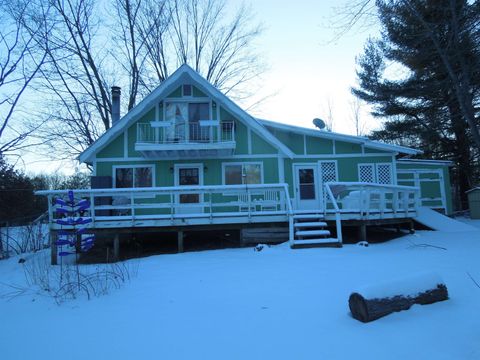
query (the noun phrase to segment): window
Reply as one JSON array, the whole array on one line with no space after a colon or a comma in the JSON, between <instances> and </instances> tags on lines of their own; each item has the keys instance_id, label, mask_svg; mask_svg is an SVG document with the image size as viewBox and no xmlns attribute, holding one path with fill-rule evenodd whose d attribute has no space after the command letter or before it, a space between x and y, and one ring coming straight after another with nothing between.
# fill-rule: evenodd
<instances>
[{"instance_id":1,"label":"window","mask_svg":"<svg viewBox=\"0 0 480 360\"><path fill-rule=\"evenodd\" d=\"M261 164L245 163L240 164L224 164L224 184L227 185L250 184L262 184L262 168Z\"/></svg>"},{"instance_id":2,"label":"window","mask_svg":"<svg viewBox=\"0 0 480 360\"><path fill-rule=\"evenodd\" d=\"M311 200L316 198L315 191L315 169L303 168L299 170L299 184L300 200Z\"/></svg>"},{"instance_id":3,"label":"window","mask_svg":"<svg viewBox=\"0 0 480 360\"><path fill-rule=\"evenodd\" d=\"M119 167L115 168L115 187L118 188L151 187L153 186L153 169L152 165L147 167Z\"/></svg>"},{"instance_id":4,"label":"window","mask_svg":"<svg viewBox=\"0 0 480 360\"><path fill-rule=\"evenodd\" d=\"M192 85L186 84L184 84L182 88L183 88L183 96L192 96Z\"/></svg>"}]
</instances>

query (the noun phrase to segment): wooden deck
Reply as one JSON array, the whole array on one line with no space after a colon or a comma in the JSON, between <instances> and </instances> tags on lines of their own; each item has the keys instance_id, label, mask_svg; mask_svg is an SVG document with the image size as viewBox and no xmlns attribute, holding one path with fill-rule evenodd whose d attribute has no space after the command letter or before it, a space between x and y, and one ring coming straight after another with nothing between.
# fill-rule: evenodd
<instances>
[{"instance_id":1,"label":"wooden deck","mask_svg":"<svg viewBox=\"0 0 480 360\"><path fill-rule=\"evenodd\" d=\"M135 229L147 228L159 230L177 228L181 231L188 230L188 227L279 223L287 223L290 230L289 239L293 248L296 241L303 245L310 239L312 243L328 243L327 239L342 244L342 222L356 222L363 224L386 221L403 221L414 218L417 214L419 195L418 188L403 186L345 182L324 183L322 200L317 210L294 209L287 184L230 185L216 186L188 186L118 189L82 189L72 190L76 199L89 199L90 207L79 216L90 218L91 222L86 226L94 230ZM56 231L70 227L57 221L64 215L57 214L56 199L68 197L68 190L38 191L37 195L48 195L50 231ZM334 222L336 226L336 238L330 238L324 222ZM308 226L313 227L310 231L295 229L300 226L306 227L305 222L311 222ZM321 237L308 237L313 234ZM316 222L316 226L311 225L312 221Z\"/></svg>"}]
</instances>

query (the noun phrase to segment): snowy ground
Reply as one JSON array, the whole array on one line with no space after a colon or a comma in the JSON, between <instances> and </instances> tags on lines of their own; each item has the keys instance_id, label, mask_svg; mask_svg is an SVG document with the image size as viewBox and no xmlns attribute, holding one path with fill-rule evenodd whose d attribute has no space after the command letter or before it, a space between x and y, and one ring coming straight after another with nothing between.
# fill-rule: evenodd
<instances>
[{"instance_id":1,"label":"snowy ground","mask_svg":"<svg viewBox=\"0 0 480 360\"><path fill-rule=\"evenodd\" d=\"M424 231L392 241L367 247L347 245L340 249L327 248L290 250L286 244L254 252L252 248L234 249L156 256L139 260L138 276L119 290L92 300L79 299L57 306L51 298L30 294L10 300L0 298L0 359L310 359L480 359L480 290L469 277L467 272L480 283L480 231L448 233ZM352 290L363 286L431 271L438 273L446 283L450 294L450 300L426 306L416 305L408 311L396 313L367 324L356 321L349 315L348 298ZM17 258L0 261L0 283L22 283L24 276ZM418 246L413 245L429 244L445 248ZM479 229L480 221L470 222Z\"/></svg>"}]
</instances>

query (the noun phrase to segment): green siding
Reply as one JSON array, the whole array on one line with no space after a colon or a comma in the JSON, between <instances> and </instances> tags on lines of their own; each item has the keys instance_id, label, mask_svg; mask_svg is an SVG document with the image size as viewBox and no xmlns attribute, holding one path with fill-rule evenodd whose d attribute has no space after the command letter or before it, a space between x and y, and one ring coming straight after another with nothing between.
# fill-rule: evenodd
<instances>
[{"instance_id":1,"label":"green siding","mask_svg":"<svg viewBox=\"0 0 480 360\"><path fill-rule=\"evenodd\" d=\"M244 158L240 159L221 159L199 160L187 160L143 161L125 161L103 162L97 163L97 168L96 172L97 176L113 176L113 166L120 165L124 166L145 164L146 165L155 165L155 186L163 187L174 186L174 169L176 164L203 164L204 185L217 185L222 184L222 163L236 162L234 163L248 162L263 163L263 175L264 183L279 183L278 162L276 158L258 158L254 159Z\"/></svg>"},{"instance_id":2,"label":"green siding","mask_svg":"<svg viewBox=\"0 0 480 360\"><path fill-rule=\"evenodd\" d=\"M336 153L339 154L347 154L358 153L362 153L362 149L361 145L357 144L340 141L335 141L335 145Z\"/></svg>"},{"instance_id":3,"label":"green siding","mask_svg":"<svg viewBox=\"0 0 480 360\"><path fill-rule=\"evenodd\" d=\"M304 136L302 135L296 134L292 132L287 132L272 128L268 127L269 131L279 140L297 155L301 155L304 154Z\"/></svg>"},{"instance_id":4,"label":"green siding","mask_svg":"<svg viewBox=\"0 0 480 360\"><path fill-rule=\"evenodd\" d=\"M279 152L273 146L268 143L262 138L252 131L251 132L251 141L252 153L255 154L275 154Z\"/></svg>"},{"instance_id":5,"label":"green siding","mask_svg":"<svg viewBox=\"0 0 480 360\"><path fill-rule=\"evenodd\" d=\"M307 154L311 155L324 154L333 154L333 141L331 140L319 138L314 137L306 136L306 146Z\"/></svg>"},{"instance_id":6,"label":"green siding","mask_svg":"<svg viewBox=\"0 0 480 360\"><path fill-rule=\"evenodd\" d=\"M182 88L180 85L179 87L170 93L167 97L168 98L178 98L182 97Z\"/></svg>"},{"instance_id":7,"label":"green siding","mask_svg":"<svg viewBox=\"0 0 480 360\"><path fill-rule=\"evenodd\" d=\"M124 137L123 133L119 136L96 154L97 158L123 157L124 155Z\"/></svg>"},{"instance_id":8,"label":"green siding","mask_svg":"<svg viewBox=\"0 0 480 360\"><path fill-rule=\"evenodd\" d=\"M207 95L197 88L198 87L192 86L192 91L193 97L207 97Z\"/></svg>"}]
</instances>

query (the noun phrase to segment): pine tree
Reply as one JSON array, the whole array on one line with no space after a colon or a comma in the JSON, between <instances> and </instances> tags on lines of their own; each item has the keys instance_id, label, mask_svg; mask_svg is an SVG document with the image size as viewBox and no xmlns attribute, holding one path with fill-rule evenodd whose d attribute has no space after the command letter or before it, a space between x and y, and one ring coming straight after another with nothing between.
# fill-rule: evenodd
<instances>
[{"instance_id":1,"label":"pine tree","mask_svg":"<svg viewBox=\"0 0 480 360\"><path fill-rule=\"evenodd\" d=\"M480 64L478 22L480 15L478 2L471 4L465 0L382 0L377 3L382 30L380 39L370 39L365 46L364 52L357 62L359 67L357 71L359 87L352 90L355 95L374 106L374 115L386 118L384 129L373 133L374 138L410 146L421 147L426 156L453 160L455 164L454 179L464 202L465 192L479 179L474 164L477 159L479 147L478 139L479 111L474 105L480 100Z\"/></svg>"}]
</instances>

